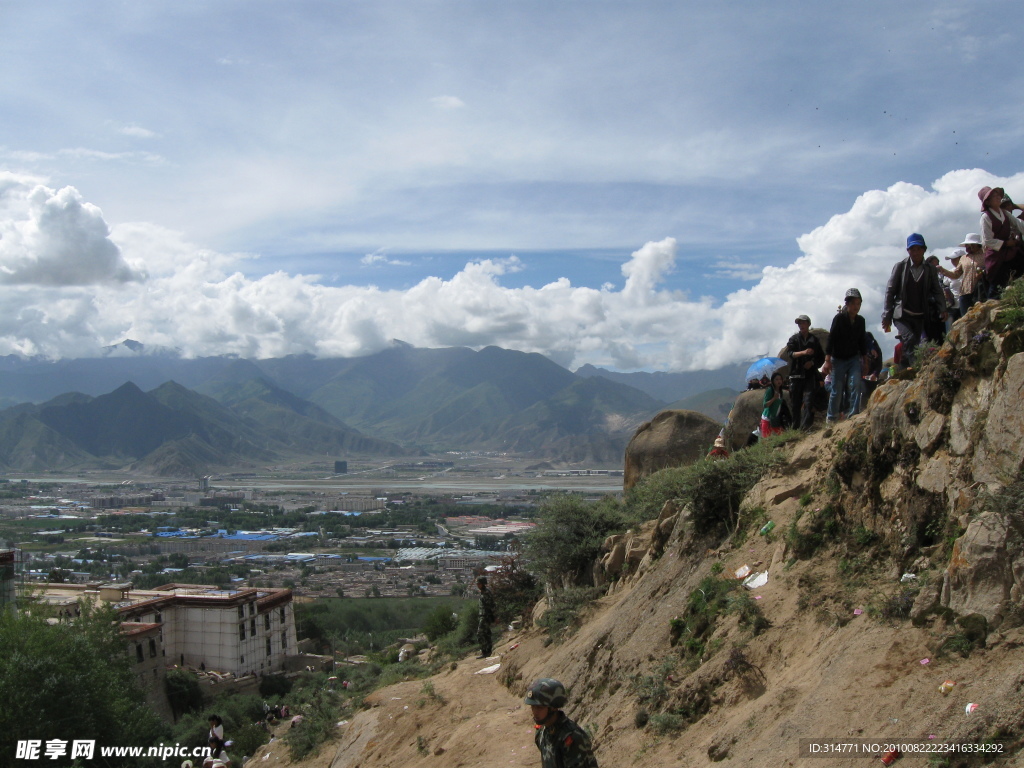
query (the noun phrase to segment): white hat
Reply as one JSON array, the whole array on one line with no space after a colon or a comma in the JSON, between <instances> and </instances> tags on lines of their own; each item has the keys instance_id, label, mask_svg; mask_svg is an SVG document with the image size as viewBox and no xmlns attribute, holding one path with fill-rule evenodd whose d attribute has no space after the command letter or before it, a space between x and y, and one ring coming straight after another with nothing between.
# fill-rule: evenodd
<instances>
[{"instance_id":1,"label":"white hat","mask_svg":"<svg viewBox=\"0 0 1024 768\"><path fill-rule=\"evenodd\" d=\"M974 233L970 233L965 236L964 242L960 244L961 246L974 245L983 245L982 240L979 234Z\"/></svg>"},{"instance_id":2,"label":"white hat","mask_svg":"<svg viewBox=\"0 0 1024 768\"><path fill-rule=\"evenodd\" d=\"M952 255L946 257L946 259L950 261L954 261L966 255L966 251L962 248L954 251Z\"/></svg>"}]
</instances>

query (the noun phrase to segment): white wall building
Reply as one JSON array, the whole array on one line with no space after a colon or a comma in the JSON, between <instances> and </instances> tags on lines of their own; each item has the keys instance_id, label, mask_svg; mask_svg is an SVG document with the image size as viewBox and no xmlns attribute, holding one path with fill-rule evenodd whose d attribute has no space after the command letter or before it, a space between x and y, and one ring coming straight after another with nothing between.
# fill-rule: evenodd
<instances>
[{"instance_id":1,"label":"white wall building","mask_svg":"<svg viewBox=\"0 0 1024 768\"><path fill-rule=\"evenodd\" d=\"M130 584L86 585L48 584L40 596L45 602L77 592L79 598L113 603L124 621L160 625L159 645L164 664L189 666L215 672L240 675L282 672L285 667L285 658L298 653L292 594L290 589L248 588L233 590L219 590L211 586L171 584L152 590L132 590Z\"/></svg>"}]
</instances>

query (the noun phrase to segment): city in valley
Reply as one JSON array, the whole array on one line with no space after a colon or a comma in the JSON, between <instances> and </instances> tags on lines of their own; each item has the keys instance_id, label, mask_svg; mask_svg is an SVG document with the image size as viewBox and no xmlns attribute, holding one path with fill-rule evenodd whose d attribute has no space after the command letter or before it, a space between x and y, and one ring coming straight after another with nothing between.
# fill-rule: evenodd
<instances>
[{"instance_id":1,"label":"city in valley","mask_svg":"<svg viewBox=\"0 0 1024 768\"><path fill-rule=\"evenodd\" d=\"M140 590L172 583L204 584L225 587L288 587L296 598L465 595L475 570L498 565L517 537L531 530L538 503L552 493L574 492L590 499L621 492L622 471L603 469L556 469L499 455L473 453L437 459L330 463L269 467L262 473L223 474L185 481L151 480L99 473L55 477L7 477L0 488L0 540L20 555L19 577L28 583L127 583Z\"/></svg>"}]
</instances>

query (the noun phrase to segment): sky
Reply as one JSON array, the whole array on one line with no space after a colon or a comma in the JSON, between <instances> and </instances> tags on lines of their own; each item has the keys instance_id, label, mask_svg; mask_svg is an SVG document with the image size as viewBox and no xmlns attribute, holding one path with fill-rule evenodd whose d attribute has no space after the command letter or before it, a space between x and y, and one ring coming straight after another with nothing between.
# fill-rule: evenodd
<instances>
[{"instance_id":1,"label":"sky","mask_svg":"<svg viewBox=\"0 0 1024 768\"><path fill-rule=\"evenodd\" d=\"M847 287L861 288L869 329L880 335L881 291L911 232L920 231L941 257L979 226L978 188L998 182L1024 201L1024 165L1018 160L1024 117L1015 28L991 22L1018 12L1009 2L741 3L472 0L113 2L0 0L0 356L90 357L127 338L190 356L366 355L399 340L422 347L494 345L544 354L572 370L587 363L624 371L709 369L779 351L802 312L826 329Z\"/></svg>"}]
</instances>

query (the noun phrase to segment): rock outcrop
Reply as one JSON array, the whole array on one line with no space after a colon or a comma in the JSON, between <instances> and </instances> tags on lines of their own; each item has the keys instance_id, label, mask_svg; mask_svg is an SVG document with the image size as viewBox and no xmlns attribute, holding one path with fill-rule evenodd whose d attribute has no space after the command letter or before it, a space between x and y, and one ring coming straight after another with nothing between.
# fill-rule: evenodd
<instances>
[{"instance_id":1,"label":"rock outcrop","mask_svg":"<svg viewBox=\"0 0 1024 768\"><path fill-rule=\"evenodd\" d=\"M710 448L721 429L721 425L712 419L695 411L679 410L666 410L658 414L650 421L643 424L636 430L625 451L624 470L624 490L629 490L642 478L662 469L687 465L703 457Z\"/></svg>"},{"instance_id":2,"label":"rock outcrop","mask_svg":"<svg viewBox=\"0 0 1024 768\"><path fill-rule=\"evenodd\" d=\"M899 557L898 569L929 572L942 587L923 590L913 611L922 620L930 610L947 609L960 616L979 614L992 630L1004 626L1009 615L1015 625L1024 622L1021 600L1024 589L1024 510L998 500L998 494L1019 481L1024 458L1024 330L999 330L999 303L990 302L974 307L952 330L945 345L912 378L890 381L877 388L863 417L854 419L832 463L832 473L842 484L841 502L851 524L877 533Z\"/></svg>"}]
</instances>

